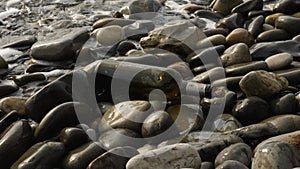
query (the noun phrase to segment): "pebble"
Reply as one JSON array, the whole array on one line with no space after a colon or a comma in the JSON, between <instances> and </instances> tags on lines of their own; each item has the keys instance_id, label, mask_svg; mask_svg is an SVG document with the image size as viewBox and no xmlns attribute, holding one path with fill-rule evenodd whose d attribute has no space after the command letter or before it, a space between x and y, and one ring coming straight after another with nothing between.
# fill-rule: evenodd
<instances>
[{"instance_id":1,"label":"pebble","mask_svg":"<svg viewBox=\"0 0 300 169\"><path fill-rule=\"evenodd\" d=\"M161 8L161 4L160 1L156 0L132 0L128 5L123 8L121 12L124 14L128 14L129 15L141 13L150 12L156 12Z\"/></svg>"},{"instance_id":2,"label":"pebble","mask_svg":"<svg viewBox=\"0 0 300 169\"><path fill-rule=\"evenodd\" d=\"M290 39L290 35L284 30L282 29L273 29L271 30L265 31L259 34L256 39L256 42L265 42L286 40Z\"/></svg>"},{"instance_id":3,"label":"pebble","mask_svg":"<svg viewBox=\"0 0 300 169\"><path fill-rule=\"evenodd\" d=\"M42 119L34 133L34 135L37 140L42 141L58 136L61 130L66 127L71 127L75 126L81 122L81 123L85 123L90 124L87 122L91 122L97 117L92 112L88 105L82 103L74 102L68 102L59 105L54 108L46 114L46 116Z\"/></svg>"},{"instance_id":4,"label":"pebble","mask_svg":"<svg viewBox=\"0 0 300 169\"><path fill-rule=\"evenodd\" d=\"M168 23L161 27L157 28L150 32L148 36L143 38L140 40L140 44L144 49L147 48L155 48L164 49L180 55L182 58L183 56L181 55L188 55L190 54L198 48L194 45L205 38L205 36L201 31L200 29L194 26L190 23L186 21L180 21L173 21ZM174 33L174 32L179 32L175 34Z\"/></svg>"},{"instance_id":5,"label":"pebble","mask_svg":"<svg viewBox=\"0 0 300 169\"><path fill-rule=\"evenodd\" d=\"M188 144L179 143L177 144L171 145L156 149L147 152L142 154L137 155L130 159L126 165L126 169L153 169L162 168L166 169L183 168L200 168L201 166L201 158L200 158L198 153L194 147Z\"/></svg>"},{"instance_id":6,"label":"pebble","mask_svg":"<svg viewBox=\"0 0 300 169\"><path fill-rule=\"evenodd\" d=\"M292 36L296 36L296 35L300 34L300 30L296 28L300 26L300 18L298 18L290 16L279 16L275 22L275 27L278 29L283 29Z\"/></svg>"},{"instance_id":7,"label":"pebble","mask_svg":"<svg viewBox=\"0 0 300 169\"><path fill-rule=\"evenodd\" d=\"M274 55L267 58L265 61L267 64L269 69L272 70L282 69L282 68L286 67L292 63L293 59L292 55L291 55L288 53L280 53L275 55Z\"/></svg>"},{"instance_id":8,"label":"pebble","mask_svg":"<svg viewBox=\"0 0 300 169\"><path fill-rule=\"evenodd\" d=\"M263 0L251 0L253 1L248 1L244 2L233 8L231 12L234 13L241 13L246 14L251 11L260 10L262 10L263 6Z\"/></svg>"},{"instance_id":9,"label":"pebble","mask_svg":"<svg viewBox=\"0 0 300 169\"><path fill-rule=\"evenodd\" d=\"M3 38L2 38L0 43L0 47L2 48L6 48L23 49L28 49L37 41L36 37L32 36L7 36Z\"/></svg>"},{"instance_id":10,"label":"pebble","mask_svg":"<svg viewBox=\"0 0 300 169\"><path fill-rule=\"evenodd\" d=\"M270 25L275 26L275 22L278 18L280 16L284 16L284 14L282 13L277 13L269 15L265 18L265 23Z\"/></svg>"},{"instance_id":11,"label":"pebble","mask_svg":"<svg viewBox=\"0 0 300 169\"><path fill-rule=\"evenodd\" d=\"M99 44L106 46L111 46L117 44L122 40L125 38L125 33L121 26L107 26L103 28L100 28L97 32L96 38Z\"/></svg>"},{"instance_id":12,"label":"pebble","mask_svg":"<svg viewBox=\"0 0 300 169\"><path fill-rule=\"evenodd\" d=\"M239 162L245 165L245 166L249 166L251 163L252 158L253 154L251 149L247 144L243 143L238 143L231 145L220 152L216 158L215 162L215 166L218 166L225 162L230 160L234 160Z\"/></svg>"},{"instance_id":13,"label":"pebble","mask_svg":"<svg viewBox=\"0 0 300 169\"><path fill-rule=\"evenodd\" d=\"M76 29L65 29L55 34L48 37L45 37L43 41L39 41L34 44L31 48L31 55L34 59L50 61L61 61L72 60L76 58L76 51L81 48L84 43L88 40L89 36L87 28L78 28Z\"/></svg>"},{"instance_id":14,"label":"pebble","mask_svg":"<svg viewBox=\"0 0 300 169\"><path fill-rule=\"evenodd\" d=\"M173 120L172 119L167 112L162 111L158 111L152 113L147 117L143 123L142 128L142 135L144 138L147 137L152 137L160 134L165 131L173 124Z\"/></svg>"},{"instance_id":15,"label":"pebble","mask_svg":"<svg viewBox=\"0 0 300 169\"><path fill-rule=\"evenodd\" d=\"M123 27L127 25L133 24L135 22L134 20L130 20L121 18L104 18L102 19L101 19L95 22L92 27L93 29L94 30L95 30L102 27L111 26L118 26Z\"/></svg>"},{"instance_id":16,"label":"pebble","mask_svg":"<svg viewBox=\"0 0 300 169\"><path fill-rule=\"evenodd\" d=\"M299 12L300 3L298 1L290 0L283 0L276 2L273 10L275 12L280 12L288 14L293 14L291 13Z\"/></svg>"},{"instance_id":17,"label":"pebble","mask_svg":"<svg viewBox=\"0 0 300 169\"><path fill-rule=\"evenodd\" d=\"M276 74L269 72L261 70L262 71L254 71L250 72L244 76L241 80L239 84L244 93L248 96L256 96L264 98L270 97L271 96L288 86L288 80L283 77L277 76Z\"/></svg>"},{"instance_id":18,"label":"pebble","mask_svg":"<svg viewBox=\"0 0 300 169\"><path fill-rule=\"evenodd\" d=\"M123 128L130 129L137 132L138 133L140 133L143 121L150 115L151 111L152 110L149 111L150 106L151 106L149 102L143 101L130 101L126 102L122 102L114 106L110 109L104 114L103 119L110 127L115 128Z\"/></svg>"},{"instance_id":19,"label":"pebble","mask_svg":"<svg viewBox=\"0 0 300 169\"><path fill-rule=\"evenodd\" d=\"M251 57L252 55L253 60L260 60L265 59L270 56L280 53L287 53L291 54L294 58L295 60L299 60L300 54L299 50L300 44L297 42L293 40L286 40L284 41L265 42L263 42L257 43L252 46L251 45L250 51Z\"/></svg>"},{"instance_id":20,"label":"pebble","mask_svg":"<svg viewBox=\"0 0 300 169\"><path fill-rule=\"evenodd\" d=\"M229 131L232 130L237 129L241 127L242 127L242 125L235 117L230 114L227 114L225 113L221 115L221 117L214 122L215 127L216 131L221 132Z\"/></svg>"},{"instance_id":21,"label":"pebble","mask_svg":"<svg viewBox=\"0 0 300 169\"><path fill-rule=\"evenodd\" d=\"M38 143L34 145L30 148L12 165L11 169L20 169L39 168L54 168L59 166L59 162L63 157L65 152L65 148L63 144L59 142L45 142L41 143Z\"/></svg>"},{"instance_id":22,"label":"pebble","mask_svg":"<svg viewBox=\"0 0 300 169\"><path fill-rule=\"evenodd\" d=\"M74 149L87 142L88 141L88 137L86 133L83 129L72 127L68 127L63 129L62 129L59 136L59 140L63 143L66 149L66 150L70 150ZM75 140L77 141L74 141Z\"/></svg>"},{"instance_id":23,"label":"pebble","mask_svg":"<svg viewBox=\"0 0 300 169\"><path fill-rule=\"evenodd\" d=\"M11 112L6 114L5 116L4 114L2 118L1 116L0 125L0 133L1 133L8 127L19 119L19 116L16 111L11 111Z\"/></svg>"},{"instance_id":24,"label":"pebble","mask_svg":"<svg viewBox=\"0 0 300 169\"><path fill-rule=\"evenodd\" d=\"M294 167L299 166L300 163L299 158L299 150L292 146L292 145L285 142L277 141L273 141L275 142L264 143L260 143L263 145L259 145L259 148L257 149L253 159L252 168L256 168L258 167L262 169L272 168L281 169L291 169Z\"/></svg>"},{"instance_id":25,"label":"pebble","mask_svg":"<svg viewBox=\"0 0 300 169\"><path fill-rule=\"evenodd\" d=\"M274 99L269 102L271 111L271 113L276 115L287 114L293 114L298 111L299 107L294 94L292 93L290 93L278 98L276 98Z\"/></svg>"},{"instance_id":26,"label":"pebble","mask_svg":"<svg viewBox=\"0 0 300 169\"><path fill-rule=\"evenodd\" d=\"M254 62L243 63L232 65L225 68L226 74L226 75L231 76L245 75L249 72L259 70L267 70L268 67L265 61L252 61Z\"/></svg>"},{"instance_id":27,"label":"pebble","mask_svg":"<svg viewBox=\"0 0 300 169\"><path fill-rule=\"evenodd\" d=\"M14 123L9 127L1 134L0 143L0 157L1 167L4 169L9 169L12 164L29 148L33 143L34 139L32 130L27 120L21 120Z\"/></svg>"},{"instance_id":28,"label":"pebble","mask_svg":"<svg viewBox=\"0 0 300 169\"><path fill-rule=\"evenodd\" d=\"M239 43L244 43L249 47L251 47L254 43L254 39L252 35L245 29L241 28L236 28L238 29L234 29L226 38L226 41L227 45L231 46L231 45Z\"/></svg>"},{"instance_id":29,"label":"pebble","mask_svg":"<svg viewBox=\"0 0 300 169\"><path fill-rule=\"evenodd\" d=\"M218 12L224 15L225 16L229 14L230 14L231 10L235 7L243 2L242 0L215 0L217 1L213 1L213 9L212 7L213 11L214 11Z\"/></svg>"},{"instance_id":30,"label":"pebble","mask_svg":"<svg viewBox=\"0 0 300 169\"><path fill-rule=\"evenodd\" d=\"M221 135L219 136L214 136L207 138L209 139L203 140L203 139L197 142L192 142L188 143L190 144L196 148L202 160L203 161L207 161L214 162L217 156L222 150L231 145L236 143L240 143L244 141L239 137L234 135Z\"/></svg>"},{"instance_id":31,"label":"pebble","mask_svg":"<svg viewBox=\"0 0 300 169\"><path fill-rule=\"evenodd\" d=\"M221 56L222 65L226 67L231 65L243 63L247 62L251 62L252 60L248 46L244 43L238 43L236 44L231 46L227 49L224 52Z\"/></svg>"},{"instance_id":32,"label":"pebble","mask_svg":"<svg viewBox=\"0 0 300 169\"><path fill-rule=\"evenodd\" d=\"M26 98L22 97L15 97L11 96L13 97L6 97L0 100L0 108L3 112L8 113L14 110L20 115L25 115L25 106Z\"/></svg>"},{"instance_id":33,"label":"pebble","mask_svg":"<svg viewBox=\"0 0 300 169\"><path fill-rule=\"evenodd\" d=\"M62 165L64 169L78 169L87 168L90 163L96 158L106 152L105 151L103 148L102 149L98 142L89 142L69 152L65 158L64 157L63 163Z\"/></svg>"},{"instance_id":34,"label":"pebble","mask_svg":"<svg viewBox=\"0 0 300 169\"><path fill-rule=\"evenodd\" d=\"M263 31L264 17L265 16L261 15L253 19L253 21L249 24L248 28L248 32L253 35L254 39L255 38Z\"/></svg>"},{"instance_id":35,"label":"pebble","mask_svg":"<svg viewBox=\"0 0 300 169\"><path fill-rule=\"evenodd\" d=\"M243 125L247 125L259 122L271 116L270 112L269 111L269 107L268 103L264 100L258 97L252 96L254 97L247 97L246 99L238 101L238 102L233 109L232 113Z\"/></svg>"}]
</instances>

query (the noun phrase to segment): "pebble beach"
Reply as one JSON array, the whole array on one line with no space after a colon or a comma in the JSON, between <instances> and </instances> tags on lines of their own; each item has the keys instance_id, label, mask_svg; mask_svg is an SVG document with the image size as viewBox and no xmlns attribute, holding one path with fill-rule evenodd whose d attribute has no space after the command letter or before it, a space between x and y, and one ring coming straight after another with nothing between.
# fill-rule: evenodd
<instances>
[{"instance_id":1,"label":"pebble beach","mask_svg":"<svg viewBox=\"0 0 300 169\"><path fill-rule=\"evenodd\" d=\"M300 169L300 0L294 0L102 0L0 0L0 169Z\"/></svg>"}]
</instances>

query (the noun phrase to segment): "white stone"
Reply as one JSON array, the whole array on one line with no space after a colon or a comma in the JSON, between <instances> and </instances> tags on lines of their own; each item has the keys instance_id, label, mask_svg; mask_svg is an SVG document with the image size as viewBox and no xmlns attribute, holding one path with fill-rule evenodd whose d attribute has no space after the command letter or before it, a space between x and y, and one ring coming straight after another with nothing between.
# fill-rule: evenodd
<instances>
[{"instance_id":1,"label":"white stone","mask_svg":"<svg viewBox=\"0 0 300 169\"><path fill-rule=\"evenodd\" d=\"M267 64L269 69L271 70L275 70L283 68L291 64L293 60L293 56L291 54L287 53L278 53L280 54L273 55L267 58L265 61Z\"/></svg>"},{"instance_id":2,"label":"white stone","mask_svg":"<svg viewBox=\"0 0 300 169\"><path fill-rule=\"evenodd\" d=\"M163 147L158 149L152 150L142 154L135 156L129 160L126 166L126 169L172 169L187 168L191 168L200 169L201 167L201 159L196 149L192 146L188 144L178 143L180 144L176 144Z\"/></svg>"},{"instance_id":3,"label":"white stone","mask_svg":"<svg viewBox=\"0 0 300 169\"><path fill-rule=\"evenodd\" d=\"M116 44L125 38L125 33L122 27L114 25L115 26L109 26L102 28L100 28L97 32L96 38L99 44L106 46L110 46Z\"/></svg>"}]
</instances>

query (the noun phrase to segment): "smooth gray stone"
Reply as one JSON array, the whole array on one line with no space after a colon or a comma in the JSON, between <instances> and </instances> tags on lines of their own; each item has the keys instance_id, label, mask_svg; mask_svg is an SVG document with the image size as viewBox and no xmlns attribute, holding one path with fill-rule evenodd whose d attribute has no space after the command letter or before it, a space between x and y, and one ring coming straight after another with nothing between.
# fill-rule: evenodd
<instances>
[{"instance_id":1,"label":"smooth gray stone","mask_svg":"<svg viewBox=\"0 0 300 169\"><path fill-rule=\"evenodd\" d=\"M78 28L74 29L66 29L62 31L58 32L56 32L56 35L52 36L46 37L42 40L35 43L31 48L31 53L30 53L33 58L38 60L55 61L61 61L72 60L76 59L76 51L81 48L83 44L87 41L89 37L89 33L87 28Z\"/></svg>"},{"instance_id":2,"label":"smooth gray stone","mask_svg":"<svg viewBox=\"0 0 300 169\"><path fill-rule=\"evenodd\" d=\"M270 56L280 53L286 52L287 53L291 54L294 58L295 61L299 61L300 59L300 52L299 47L300 49L300 43L299 43L294 40L287 40L285 41L266 42L257 43L252 46L251 45L250 51L251 57L252 55L253 60L263 60Z\"/></svg>"}]
</instances>

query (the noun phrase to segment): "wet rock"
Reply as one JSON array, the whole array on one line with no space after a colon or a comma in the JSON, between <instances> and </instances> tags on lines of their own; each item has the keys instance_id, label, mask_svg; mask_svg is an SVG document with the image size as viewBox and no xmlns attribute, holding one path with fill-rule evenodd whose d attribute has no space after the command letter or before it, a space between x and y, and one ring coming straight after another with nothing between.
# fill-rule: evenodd
<instances>
[{"instance_id":1,"label":"wet rock","mask_svg":"<svg viewBox=\"0 0 300 169\"><path fill-rule=\"evenodd\" d=\"M190 142L189 144L193 145L197 150L200 156L203 161L207 161L214 162L215 160L215 159L219 153L220 152L227 147L233 144L243 142L241 138L237 136L233 135L221 135L219 136L213 136L205 140L201 140L197 142Z\"/></svg>"},{"instance_id":2,"label":"wet rock","mask_svg":"<svg viewBox=\"0 0 300 169\"><path fill-rule=\"evenodd\" d=\"M203 32L207 37L208 35L208 37L213 35L220 34L224 36L227 36L229 32L229 30L228 29L220 28L215 28L213 29L203 30Z\"/></svg>"},{"instance_id":3,"label":"wet rock","mask_svg":"<svg viewBox=\"0 0 300 169\"><path fill-rule=\"evenodd\" d=\"M275 27L279 29L283 29L284 30L292 36L296 36L296 35L300 34L300 30L296 28L300 27L300 18L298 18L290 16L279 16L275 22ZM299 4L300 6L300 3Z\"/></svg>"},{"instance_id":4,"label":"wet rock","mask_svg":"<svg viewBox=\"0 0 300 169\"><path fill-rule=\"evenodd\" d=\"M299 77L300 73L300 71L297 69L286 69L288 70L284 70L282 71L276 72L279 76L283 76L284 77L289 81L289 85L296 85L300 84L300 82L299 78L296 77Z\"/></svg>"},{"instance_id":5,"label":"wet rock","mask_svg":"<svg viewBox=\"0 0 300 169\"><path fill-rule=\"evenodd\" d=\"M275 26L275 22L278 18L280 16L284 16L284 14L282 13L277 13L269 15L265 18L265 23L270 25Z\"/></svg>"},{"instance_id":6,"label":"wet rock","mask_svg":"<svg viewBox=\"0 0 300 169\"><path fill-rule=\"evenodd\" d=\"M225 46L221 45L217 45L219 46L208 47L202 50L196 55L191 57L192 58L187 58L187 62L188 62L190 67L193 68L194 68L201 65L206 65L210 64L214 65L211 67L216 67L221 66L220 60L219 58L219 54L223 53L225 49Z\"/></svg>"},{"instance_id":7,"label":"wet rock","mask_svg":"<svg viewBox=\"0 0 300 169\"><path fill-rule=\"evenodd\" d=\"M234 30L226 37L226 41L227 45L231 46L231 45L239 43L244 43L249 47L251 47L254 43L254 39L252 35L245 29L241 28L238 28Z\"/></svg>"},{"instance_id":8,"label":"wet rock","mask_svg":"<svg viewBox=\"0 0 300 169\"><path fill-rule=\"evenodd\" d=\"M253 19L253 21L249 24L248 28L248 32L253 35L254 39L255 38L263 31L264 18L265 17L261 15Z\"/></svg>"},{"instance_id":9,"label":"wet rock","mask_svg":"<svg viewBox=\"0 0 300 169\"><path fill-rule=\"evenodd\" d=\"M235 14L232 14L218 21L215 26L217 28L223 28L231 30L235 30L234 29L242 27L244 22L244 19L242 15L238 13L233 13Z\"/></svg>"},{"instance_id":10,"label":"wet rock","mask_svg":"<svg viewBox=\"0 0 300 169\"><path fill-rule=\"evenodd\" d=\"M17 91L18 90L19 90L18 86L17 86L13 84L6 83L2 83L1 85L0 83L0 96L1 98L10 94Z\"/></svg>"},{"instance_id":11,"label":"wet rock","mask_svg":"<svg viewBox=\"0 0 300 169\"><path fill-rule=\"evenodd\" d=\"M181 105L177 105L171 106L167 109L168 114L170 115L174 122L176 122L175 124L178 130L179 131L174 131L172 132L177 132L190 130L191 131L199 129L203 127L204 123L203 113L202 110L198 108L199 99L197 99L190 102L186 106L185 104ZM181 116L180 120L176 118L180 117L178 116ZM191 103L196 103L194 104Z\"/></svg>"},{"instance_id":12,"label":"wet rock","mask_svg":"<svg viewBox=\"0 0 300 169\"><path fill-rule=\"evenodd\" d=\"M96 158L101 155L106 151L98 145L100 143L94 142L89 142L75 149L68 153L63 162L63 168L66 169L80 169L87 168L90 163Z\"/></svg>"},{"instance_id":13,"label":"wet rock","mask_svg":"<svg viewBox=\"0 0 300 169\"><path fill-rule=\"evenodd\" d=\"M80 123L85 123L89 124L89 122L91 122L98 116L93 113L88 105L76 102L69 102L58 105L54 108L46 114L46 115L39 124L39 125L35 131L34 135L37 140L41 141L49 139L53 137L58 136L61 130L66 127L71 127L76 125Z\"/></svg>"},{"instance_id":14,"label":"wet rock","mask_svg":"<svg viewBox=\"0 0 300 169\"><path fill-rule=\"evenodd\" d=\"M273 11L276 12L280 12L288 14L293 14L291 13L299 12L300 4L298 1L290 0L280 0L282 1L277 1L275 4Z\"/></svg>"},{"instance_id":15,"label":"wet rock","mask_svg":"<svg viewBox=\"0 0 300 169\"><path fill-rule=\"evenodd\" d=\"M288 53L279 53L281 54L277 54L269 57L264 61L267 63L269 69L272 70L280 69L285 67L291 64L293 60L293 57Z\"/></svg>"},{"instance_id":16,"label":"wet rock","mask_svg":"<svg viewBox=\"0 0 300 169\"><path fill-rule=\"evenodd\" d=\"M230 14L231 10L235 7L243 2L242 0L217 0L212 3L214 3L213 7L213 11L219 12L220 13L224 15L225 16L229 14Z\"/></svg>"},{"instance_id":17,"label":"wet rock","mask_svg":"<svg viewBox=\"0 0 300 169\"><path fill-rule=\"evenodd\" d=\"M8 127L13 123L19 119L19 116L16 111L10 111L12 112L8 113L2 117L0 119L0 134Z\"/></svg>"},{"instance_id":18,"label":"wet rock","mask_svg":"<svg viewBox=\"0 0 300 169\"><path fill-rule=\"evenodd\" d=\"M253 1L248 1L244 2L233 8L231 12L234 13L241 13L246 14L251 11L258 10L262 10L263 6L263 0L251 0Z\"/></svg>"},{"instance_id":19,"label":"wet rock","mask_svg":"<svg viewBox=\"0 0 300 169\"><path fill-rule=\"evenodd\" d=\"M272 168L277 169L291 169L296 166L299 166L300 163L299 150L294 147L290 144L285 142L278 141L274 141L274 142L265 143L261 143L257 149L254 156L252 164L252 168L258 168L258 167L262 169Z\"/></svg>"},{"instance_id":20,"label":"wet rock","mask_svg":"<svg viewBox=\"0 0 300 169\"><path fill-rule=\"evenodd\" d=\"M45 81L47 79L45 75L41 73L33 73L31 74L21 75L13 77L14 82L19 86L22 86L28 83L34 82L37 81Z\"/></svg>"},{"instance_id":21,"label":"wet rock","mask_svg":"<svg viewBox=\"0 0 300 169\"><path fill-rule=\"evenodd\" d=\"M128 102L123 102L116 105L107 111L103 117L103 119L110 127L115 128L125 128L130 129L137 132L138 133L140 133L143 121L146 119L151 112L150 107L151 106L149 102L143 101L126 101Z\"/></svg>"},{"instance_id":22,"label":"wet rock","mask_svg":"<svg viewBox=\"0 0 300 169\"><path fill-rule=\"evenodd\" d=\"M253 156L251 148L246 144L244 143L239 143L231 145L220 152L216 158L215 162L215 166L218 166L225 162L229 160L234 160L240 162L246 166L249 166L251 163L252 156Z\"/></svg>"},{"instance_id":23,"label":"wet rock","mask_svg":"<svg viewBox=\"0 0 300 169\"><path fill-rule=\"evenodd\" d=\"M158 111L152 113L147 117L143 123L142 128L142 136L145 137L151 137L157 135L158 135L166 130L173 124L173 120L172 119L167 112L162 111Z\"/></svg>"},{"instance_id":24,"label":"wet rock","mask_svg":"<svg viewBox=\"0 0 300 169\"><path fill-rule=\"evenodd\" d=\"M22 115L26 114L25 113L25 106L26 98L22 97L16 97L12 96L10 97L6 97L0 100L0 108L3 112L8 113L14 110L19 114Z\"/></svg>"},{"instance_id":25,"label":"wet rock","mask_svg":"<svg viewBox=\"0 0 300 169\"><path fill-rule=\"evenodd\" d=\"M213 163L209 162L202 162L201 165L201 169L214 169L215 168Z\"/></svg>"},{"instance_id":26,"label":"wet rock","mask_svg":"<svg viewBox=\"0 0 300 169\"><path fill-rule=\"evenodd\" d=\"M63 143L67 150L71 150L76 148L80 146L88 141L88 137L85 131L81 129L77 128L67 127L69 128L63 128L65 129L61 130L59 138L62 143ZM75 140L77 141L74 141Z\"/></svg>"},{"instance_id":27,"label":"wet rock","mask_svg":"<svg viewBox=\"0 0 300 169\"><path fill-rule=\"evenodd\" d=\"M238 102L233 109L232 113L242 124L247 125L259 122L271 116L270 112L269 111L269 106L267 102L262 99L258 97L249 97L245 99Z\"/></svg>"},{"instance_id":28,"label":"wet rock","mask_svg":"<svg viewBox=\"0 0 300 169\"><path fill-rule=\"evenodd\" d=\"M226 161L220 165L215 168L217 169L248 169L248 167L241 163L237 161L233 160L230 160Z\"/></svg>"},{"instance_id":29,"label":"wet rock","mask_svg":"<svg viewBox=\"0 0 300 169\"><path fill-rule=\"evenodd\" d=\"M294 58L294 60L299 60L300 56L300 50L299 52L300 45L299 43L293 40L287 40L283 41L267 42L265 42L257 43L252 46L251 45L250 51L251 57L252 55L253 60L261 60L265 59L270 56L280 53L287 53L291 54Z\"/></svg>"},{"instance_id":30,"label":"wet rock","mask_svg":"<svg viewBox=\"0 0 300 169\"><path fill-rule=\"evenodd\" d=\"M257 124L254 124L237 129L224 133L231 134L233 134L238 136L244 139L245 140L251 140L264 139L282 134L299 130L300 127L298 122L300 121L300 116L296 115L281 115L277 116L274 116L267 119Z\"/></svg>"},{"instance_id":31,"label":"wet rock","mask_svg":"<svg viewBox=\"0 0 300 169\"><path fill-rule=\"evenodd\" d=\"M103 28L99 28L99 30L97 30L97 33L96 38L99 44L106 46L110 46L114 45L118 43L125 38L125 33L121 26L107 26Z\"/></svg>"},{"instance_id":32,"label":"wet rock","mask_svg":"<svg viewBox=\"0 0 300 169\"><path fill-rule=\"evenodd\" d=\"M123 8L121 12L124 14L128 14L128 15L132 14L148 12L156 12L160 9L162 5L161 5L160 1L156 0L136 0L129 2L129 4Z\"/></svg>"},{"instance_id":33,"label":"wet rock","mask_svg":"<svg viewBox=\"0 0 300 169\"><path fill-rule=\"evenodd\" d=\"M53 36L52 34L50 37L45 37L44 41L39 41L32 46L31 49L31 55L34 59L50 61L60 61L71 60L76 59L76 51L80 49L84 43L88 40L89 36L87 28L79 28L75 29L66 29L60 32L57 32L57 34Z\"/></svg>"},{"instance_id":34,"label":"wet rock","mask_svg":"<svg viewBox=\"0 0 300 169\"><path fill-rule=\"evenodd\" d=\"M287 94L279 98L273 99L270 103L271 113L276 115L285 114L295 114L298 108L298 104L297 102L294 94L290 93L291 94Z\"/></svg>"},{"instance_id":35,"label":"wet rock","mask_svg":"<svg viewBox=\"0 0 300 169\"><path fill-rule=\"evenodd\" d=\"M214 81L219 79L225 77L225 73L224 68L220 67L215 67L217 68L213 68L209 70L194 77L192 80L193 81L200 83L207 83L214 82Z\"/></svg>"},{"instance_id":36,"label":"wet rock","mask_svg":"<svg viewBox=\"0 0 300 169\"><path fill-rule=\"evenodd\" d=\"M272 29L274 30L270 30L260 33L262 34L259 34L256 40L258 42L262 42L277 41L286 40L290 39L290 35L284 30L280 29Z\"/></svg>"},{"instance_id":37,"label":"wet rock","mask_svg":"<svg viewBox=\"0 0 300 169\"><path fill-rule=\"evenodd\" d=\"M130 158L139 154L134 148L130 147L117 147L119 148L115 148L103 154L94 160L90 163L87 169L97 169L101 168L120 169L124 169L126 168L126 164L129 160Z\"/></svg>"},{"instance_id":38,"label":"wet rock","mask_svg":"<svg viewBox=\"0 0 300 169\"><path fill-rule=\"evenodd\" d=\"M11 168L12 169L23 169L40 168L51 169L59 166L60 164L61 159L62 159L65 152L65 149L63 144L59 142L46 142L42 143L38 143L34 145L29 149L15 162Z\"/></svg>"},{"instance_id":39,"label":"wet rock","mask_svg":"<svg viewBox=\"0 0 300 169\"><path fill-rule=\"evenodd\" d=\"M242 78L242 76L237 76L235 77L229 77L214 81L212 84L212 85L217 87L220 86L224 86L225 83L226 85L226 87L230 90L234 90L232 91L239 90L240 90L239 83Z\"/></svg>"},{"instance_id":40,"label":"wet rock","mask_svg":"<svg viewBox=\"0 0 300 169\"><path fill-rule=\"evenodd\" d=\"M198 48L194 45L205 38L205 36L201 31L200 29L194 26L190 23L186 21L173 21L168 23L161 27L157 28L150 32L148 36L141 39L140 44L143 48L158 48L167 50L175 53L180 55L181 57L185 56L185 57L190 54L195 50Z\"/></svg>"},{"instance_id":41,"label":"wet rock","mask_svg":"<svg viewBox=\"0 0 300 169\"><path fill-rule=\"evenodd\" d=\"M67 102L72 100L71 87L72 78L72 74L67 74L47 85L37 92L26 101L25 107L25 111L28 116L32 119L38 122L40 122L45 115L53 108L58 105L62 103ZM36 110L40 110L37 113Z\"/></svg>"},{"instance_id":42,"label":"wet rock","mask_svg":"<svg viewBox=\"0 0 300 169\"><path fill-rule=\"evenodd\" d=\"M135 22L134 20L131 20L119 18L104 18L102 19L101 19L94 23L92 27L93 29L94 30L95 30L102 27L109 26L118 26L123 27L127 25L129 25Z\"/></svg>"},{"instance_id":43,"label":"wet rock","mask_svg":"<svg viewBox=\"0 0 300 169\"><path fill-rule=\"evenodd\" d=\"M33 137L32 130L28 123L29 122L25 120L21 120L14 123L1 134L0 141L0 159L1 167L4 169L9 169L14 162L33 144Z\"/></svg>"},{"instance_id":44,"label":"wet rock","mask_svg":"<svg viewBox=\"0 0 300 169\"><path fill-rule=\"evenodd\" d=\"M249 49L247 45L243 43L236 43L238 44L233 45L224 51L223 55L221 55L221 59L223 66L227 67L228 66L241 63L250 62L252 61L252 58L250 54Z\"/></svg>"},{"instance_id":45,"label":"wet rock","mask_svg":"<svg viewBox=\"0 0 300 169\"><path fill-rule=\"evenodd\" d=\"M128 129L118 128L116 129L110 130L106 132L101 135L100 136L98 140L102 144L105 149L110 150L117 147L132 146L130 147L138 148L144 145L145 141L141 139L137 139L141 137L140 134Z\"/></svg>"},{"instance_id":46,"label":"wet rock","mask_svg":"<svg viewBox=\"0 0 300 169\"><path fill-rule=\"evenodd\" d=\"M216 131L221 132L229 131L232 130L242 127L242 124L233 116L229 114L222 114L220 118L215 121L214 122L215 127Z\"/></svg>"},{"instance_id":47,"label":"wet rock","mask_svg":"<svg viewBox=\"0 0 300 169\"><path fill-rule=\"evenodd\" d=\"M231 76L244 75L251 71L260 70L267 70L268 66L267 66L266 62L262 61L253 61L253 62L237 64L229 66L225 68L226 74L226 75Z\"/></svg>"},{"instance_id":48,"label":"wet rock","mask_svg":"<svg viewBox=\"0 0 300 169\"><path fill-rule=\"evenodd\" d=\"M217 21L223 18L223 16L221 14L214 12L210 10L198 10L193 13L193 14L198 17L201 18L205 18L215 21Z\"/></svg>"},{"instance_id":49,"label":"wet rock","mask_svg":"<svg viewBox=\"0 0 300 169\"><path fill-rule=\"evenodd\" d=\"M203 40L198 43L198 46L202 46L204 47L208 45L207 43L211 43L213 46L224 45L226 44L226 40L225 36L224 36L220 34L215 34L217 35L213 35L209 37L207 37L207 38Z\"/></svg>"},{"instance_id":50,"label":"wet rock","mask_svg":"<svg viewBox=\"0 0 300 169\"><path fill-rule=\"evenodd\" d=\"M28 49L30 48L32 44L33 44L38 40L33 36L7 36L3 38L2 37L0 44L0 48L9 48L20 49L20 50L24 49Z\"/></svg>"},{"instance_id":51,"label":"wet rock","mask_svg":"<svg viewBox=\"0 0 300 169\"><path fill-rule=\"evenodd\" d=\"M260 97L265 98L269 97L283 89L287 87L288 85L288 80L283 77L277 76L276 74L268 72L262 70L260 71L253 71L244 76L241 80L239 84L244 93L248 96L256 96Z\"/></svg>"},{"instance_id":52,"label":"wet rock","mask_svg":"<svg viewBox=\"0 0 300 169\"><path fill-rule=\"evenodd\" d=\"M152 150L142 154L135 156L129 160L126 166L126 169L154 169L159 168L172 169L177 167L182 168L186 167L189 168L189 167L194 168L200 168L201 166L201 159L199 155L195 149L191 146L190 145L181 143L182 144L176 144Z\"/></svg>"}]
</instances>

